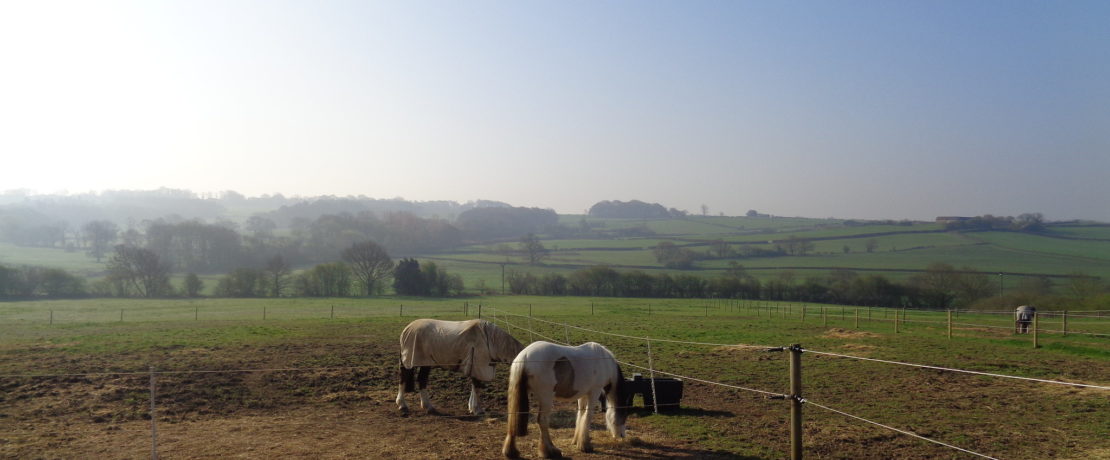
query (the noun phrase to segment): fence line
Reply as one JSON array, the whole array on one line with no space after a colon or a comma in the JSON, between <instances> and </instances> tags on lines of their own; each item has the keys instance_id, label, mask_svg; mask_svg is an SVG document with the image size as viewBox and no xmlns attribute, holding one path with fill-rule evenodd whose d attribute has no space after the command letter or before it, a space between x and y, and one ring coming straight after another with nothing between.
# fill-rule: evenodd
<instances>
[{"instance_id":1,"label":"fence line","mask_svg":"<svg viewBox=\"0 0 1110 460\"><path fill-rule=\"evenodd\" d=\"M846 358L890 364L962 373L986 376L1030 381L1088 388L1110 390L1110 386L1105 386L1081 383L1076 383L1034 378L967 370L952 368L901 362L896 361L862 357L807 349L803 351L815 354Z\"/></svg>"},{"instance_id":2,"label":"fence line","mask_svg":"<svg viewBox=\"0 0 1110 460\"><path fill-rule=\"evenodd\" d=\"M1098 385L1081 383L1073 383L1000 374L944 367L869 358L805 349L804 351L812 353L892 364L915 367L996 377L1042 382L1064 385L1085 387L1099 389L1110 389L1110 387ZM656 339L593 330L572 325L567 325L577 329L601 334L632 339L699 345L767 349L776 347L753 345L737 345L717 343L695 342L674 340ZM504 316L521 316L497 309ZM546 323L562 325L567 323L558 323L537 319Z\"/></svg>"}]
</instances>

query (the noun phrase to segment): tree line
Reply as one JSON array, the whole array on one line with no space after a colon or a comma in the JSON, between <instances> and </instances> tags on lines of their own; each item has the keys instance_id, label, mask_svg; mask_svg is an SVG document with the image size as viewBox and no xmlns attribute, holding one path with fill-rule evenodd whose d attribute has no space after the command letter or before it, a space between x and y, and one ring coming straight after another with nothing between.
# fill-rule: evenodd
<instances>
[{"instance_id":1,"label":"tree line","mask_svg":"<svg viewBox=\"0 0 1110 460\"><path fill-rule=\"evenodd\" d=\"M671 298L719 298L806 302L883 307L946 308L966 308L995 299L998 287L989 276L968 267L958 268L944 263L935 263L904 281L894 281L882 275L862 274L846 269L833 270L823 275L800 278L792 270L784 270L773 278L760 280L749 274L742 265L732 262L726 272L716 277L702 277L691 274L649 273L639 270L619 271L607 266L594 266L577 270L567 275L556 273L537 274L515 270L509 272L506 277L510 292L517 295ZM1051 283L1047 278L1030 278L1019 286L1019 292L1008 295L1007 300L1028 302L1032 299L1054 302L1061 301L1050 297ZM1078 275L1071 277L1069 289L1076 292L1075 298L1086 299L1104 295L1106 288L1095 278Z\"/></svg>"}]
</instances>

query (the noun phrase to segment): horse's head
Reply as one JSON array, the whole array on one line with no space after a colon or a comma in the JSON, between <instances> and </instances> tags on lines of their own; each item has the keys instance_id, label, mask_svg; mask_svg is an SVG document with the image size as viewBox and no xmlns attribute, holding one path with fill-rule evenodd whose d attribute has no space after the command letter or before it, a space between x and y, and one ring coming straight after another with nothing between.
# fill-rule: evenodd
<instances>
[{"instance_id":1,"label":"horse's head","mask_svg":"<svg viewBox=\"0 0 1110 460\"><path fill-rule=\"evenodd\" d=\"M605 389L608 406L606 413L606 421L607 427L613 436L619 438L624 438L627 417L631 409L633 395L630 384L625 379L618 364L616 374L616 382Z\"/></svg>"}]
</instances>

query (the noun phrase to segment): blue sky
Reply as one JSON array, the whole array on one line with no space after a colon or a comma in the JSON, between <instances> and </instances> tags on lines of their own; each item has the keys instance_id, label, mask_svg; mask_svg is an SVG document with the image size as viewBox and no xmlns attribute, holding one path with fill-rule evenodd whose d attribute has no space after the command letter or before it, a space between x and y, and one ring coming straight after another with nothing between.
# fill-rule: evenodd
<instances>
[{"instance_id":1,"label":"blue sky","mask_svg":"<svg viewBox=\"0 0 1110 460\"><path fill-rule=\"evenodd\" d=\"M13 2L0 5L0 101L0 149L7 165L0 170L0 189L27 188L43 192L165 187L294 195L347 194L427 200L489 199L579 213L600 199L643 200L698 212L741 214L750 209L787 216L930 219L937 215L1044 213L1050 219L1110 219L1110 6L1105 2L697 2L198 2Z\"/></svg>"}]
</instances>

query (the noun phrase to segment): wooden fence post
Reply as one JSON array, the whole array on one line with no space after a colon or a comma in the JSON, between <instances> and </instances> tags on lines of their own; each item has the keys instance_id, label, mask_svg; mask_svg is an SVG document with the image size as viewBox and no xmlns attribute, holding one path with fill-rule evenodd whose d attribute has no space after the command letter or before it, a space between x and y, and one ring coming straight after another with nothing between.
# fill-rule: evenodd
<instances>
[{"instance_id":1,"label":"wooden fence post","mask_svg":"<svg viewBox=\"0 0 1110 460\"><path fill-rule=\"evenodd\" d=\"M195 309L195 321L199 320L199 306L196 306Z\"/></svg>"},{"instance_id":2,"label":"wooden fence post","mask_svg":"<svg viewBox=\"0 0 1110 460\"><path fill-rule=\"evenodd\" d=\"M950 308L947 312L947 334L949 339L953 338L952 337L952 311Z\"/></svg>"},{"instance_id":3,"label":"wooden fence post","mask_svg":"<svg viewBox=\"0 0 1110 460\"><path fill-rule=\"evenodd\" d=\"M790 430L791 440L791 460L802 460L802 372L801 361L802 349L799 344L795 344L790 347L790 356L789 360L790 370L789 374L791 391L790 400L790 420L791 426Z\"/></svg>"},{"instance_id":4,"label":"wooden fence post","mask_svg":"<svg viewBox=\"0 0 1110 460\"><path fill-rule=\"evenodd\" d=\"M121 309L120 312L120 322L123 322L124 316L124 309Z\"/></svg>"},{"instance_id":5,"label":"wooden fence post","mask_svg":"<svg viewBox=\"0 0 1110 460\"><path fill-rule=\"evenodd\" d=\"M482 317L482 305L483 304L479 303L478 308L478 318L481 319Z\"/></svg>"},{"instance_id":6,"label":"wooden fence post","mask_svg":"<svg viewBox=\"0 0 1110 460\"><path fill-rule=\"evenodd\" d=\"M827 327L828 314L827 313L827 307L823 306L821 307L823 323L823 327Z\"/></svg>"},{"instance_id":7,"label":"wooden fence post","mask_svg":"<svg viewBox=\"0 0 1110 460\"><path fill-rule=\"evenodd\" d=\"M1063 336L1065 336L1066 338L1067 332L1067 310L1063 310L1062 321L1062 328Z\"/></svg>"},{"instance_id":8,"label":"wooden fence post","mask_svg":"<svg viewBox=\"0 0 1110 460\"><path fill-rule=\"evenodd\" d=\"M1033 348L1039 348L1038 341L1038 322L1039 316L1035 311L1033 314Z\"/></svg>"},{"instance_id":9,"label":"wooden fence post","mask_svg":"<svg viewBox=\"0 0 1110 460\"><path fill-rule=\"evenodd\" d=\"M266 320L267 314L267 310L265 306L263 308L263 320Z\"/></svg>"},{"instance_id":10,"label":"wooden fence post","mask_svg":"<svg viewBox=\"0 0 1110 460\"><path fill-rule=\"evenodd\" d=\"M801 308L801 312L800 319L803 324L805 319L806 313L806 306L803 304Z\"/></svg>"},{"instance_id":11,"label":"wooden fence post","mask_svg":"<svg viewBox=\"0 0 1110 460\"><path fill-rule=\"evenodd\" d=\"M49 315L49 324L52 325L53 323L53 310L50 310Z\"/></svg>"},{"instance_id":12,"label":"wooden fence post","mask_svg":"<svg viewBox=\"0 0 1110 460\"><path fill-rule=\"evenodd\" d=\"M647 345L647 351L649 374L650 381L653 400L653 410L655 414L658 414L658 400L656 390L654 371L653 360L651 349L651 342L650 338L645 337Z\"/></svg>"},{"instance_id":13,"label":"wooden fence post","mask_svg":"<svg viewBox=\"0 0 1110 460\"><path fill-rule=\"evenodd\" d=\"M858 307L855 307L854 312L854 328L858 329L859 327L859 311Z\"/></svg>"}]
</instances>

